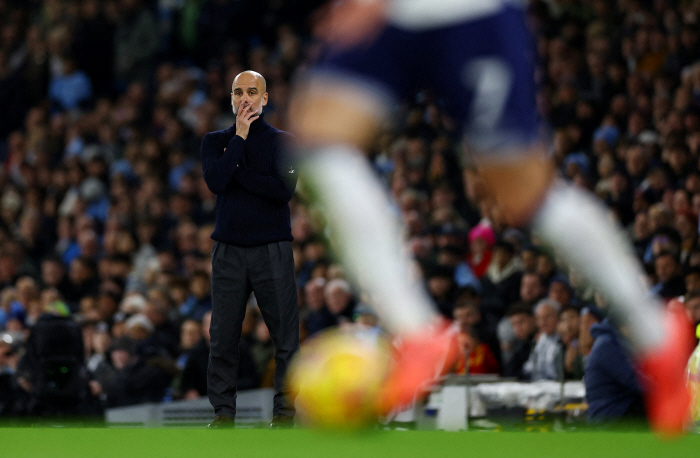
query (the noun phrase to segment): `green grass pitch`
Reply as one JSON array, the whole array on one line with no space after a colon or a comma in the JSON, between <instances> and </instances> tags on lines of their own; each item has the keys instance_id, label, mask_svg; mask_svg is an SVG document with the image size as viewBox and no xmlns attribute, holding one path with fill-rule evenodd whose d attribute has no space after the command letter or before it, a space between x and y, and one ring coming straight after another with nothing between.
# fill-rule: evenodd
<instances>
[{"instance_id":1,"label":"green grass pitch","mask_svg":"<svg viewBox=\"0 0 700 458\"><path fill-rule=\"evenodd\" d=\"M498 432L382 431L353 434L331 434L300 429L276 431L259 429L211 430L181 428L175 429L40 428L0 428L0 457L5 458L113 458L233 457L250 458L312 458L316 457L333 458L394 457L407 458L448 457L493 458L559 457L563 458L644 457L674 458L683 457L697 457L700 453L700 435L690 435L671 441L664 441L649 433L575 432L563 433Z\"/></svg>"}]
</instances>

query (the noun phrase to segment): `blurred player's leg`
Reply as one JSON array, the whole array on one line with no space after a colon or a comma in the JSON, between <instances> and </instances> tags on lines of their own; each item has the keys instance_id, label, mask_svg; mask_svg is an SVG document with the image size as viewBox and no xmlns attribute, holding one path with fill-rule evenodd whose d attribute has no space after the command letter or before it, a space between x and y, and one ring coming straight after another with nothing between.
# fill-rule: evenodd
<instances>
[{"instance_id":1,"label":"blurred player's leg","mask_svg":"<svg viewBox=\"0 0 700 458\"><path fill-rule=\"evenodd\" d=\"M650 298L643 281L644 273L632 252L628 241L610 219L604 207L591 196L572 186L562 184L558 186L550 187L552 172L548 161L538 160L533 155L533 159L516 161L508 164L487 163L479 167L486 186L492 190L505 213L514 224L523 224L534 214L533 226L545 240L554 246L569 263L574 265L610 299L617 309L618 315L630 322L631 340L636 349L642 351L659 345L664 333L659 325L663 314L656 300Z\"/></svg>"},{"instance_id":2,"label":"blurred player's leg","mask_svg":"<svg viewBox=\"0 0 700 458\"><path fill-rule=\"evenodd\" d=\"M323 150L321 154L315 154L305 160L302 166L312 183L314 193L322 203L331 231L331 237L334 247L358 285L371 295L372 300L379 306L378 312L383 322L393 333L412 334L436 319L436 313L431 309L429 299L418 281L412 280L410 275L411 261L403 251L401 228L385 193L361 152L346 146L337 145Z\"/></svg>"},{"instance_id":3,"label":"blurred player's leg","mask_svg":"<svg viewBox=\"0 0 700 458\"><path fill-rule=\"evenodd\" d=\"M496 198L505 214L516 224L533 224L546 241L553 246L597 288L610 299L617 316L627 324L637 357L653 380L648 386L647 403L652 424L658 431L681 431L688 404L684 380L684 371L690 349L683 333L669 333L668 328L684 329L676 313L664 316L658 300L651 298L642 280L644 272L632 253L629 243L609 218L603 205L580 189L567 185L553 186L553 174L551 162L544 159L546 149L538 145L537 138L535 97L532 81L533 70L525 45L528 33L521 18L506 7L489 22L490 28L481 32L487 39L477 42L484 53L467 60L464 84L471 89L472 98L465 122L466 138L476 152L474 159L487 187ZM495 36L510 36L508 41L497 40L494 48L490 43Z\"/></svg>"},{"instance_id":4,"label":"blurred player's leg","mask_svg":"<svg viewBox=\"0 0 700 458\"><path fill-rule=\"evenodd\" d=\"M310 183L315 198L323 205L335 250L357 285L370 296L385 327L393 333L401 337L401 345L387 395L392 395L382 402L388 406L405 405L411 402L420 388L440 374L441 366L456 356L456 345L453 334L438 328L438 317L420 280L411 275L412 263L402 245L402 230L386 193L359 148L340 143L332 144L324 143L336 137L358 145L365 144L372 136L384 108L378 105L376 100L365 100L359 94L349 108L340 95L348 93L339 87L322 91L322 95L335 94L336 98L314 96L300 90L293 110L297 115L295 132L308 147L302 154L300 165L302 174ZM351 127L337 132L337 126L366 126L362 130Z\"/></svg>"},{"instance_id":5,"label":"blurred player's leg","mask_svg":"<svg viewBox=\"0 0 700 458\"><path fill-rule=\"evenodd\" d=\"M548 165L541 161L530 160L517 163L504 164L486 163L481 167L483 179L512 220L522 222L534 208L540 205L534 216L533 224L541 236L554 247L572 265L581 271L611 302L615 315L626 324L640 365L649 377L647 399L650 420L655 429L664 433L680 432L687 417L689 398L685 384L684 371L692 346L692 330L684 314L672 312L664 314L660 302L651 296L643 282L643 272L620 228L612 222L604 207L590 195L575 187L563 184L549 187ZM522 192L529 185L530 192ZM548 188L546 197L540 198Z\"/></svg>"}]
</instances>

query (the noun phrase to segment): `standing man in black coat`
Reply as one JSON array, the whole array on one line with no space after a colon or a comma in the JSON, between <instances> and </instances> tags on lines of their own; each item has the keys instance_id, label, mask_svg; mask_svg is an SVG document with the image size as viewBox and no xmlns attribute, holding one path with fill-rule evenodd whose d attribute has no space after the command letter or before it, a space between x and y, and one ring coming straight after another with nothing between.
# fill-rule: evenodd
<instances>
[{"instance_id":1,"label":"standing man in black coat","mask_svg":"<svg viewBox=\"0 0 700 458\"><path fill-rule=\"evenodd\" d=\"M289 202L293 196L297 174L284 155L284 145L292 136L267 124L263 119L263 109L268 99L265 78L257 72L245 71L236 76L232 84L231 105L236 118L236 124L225 130L208 133L202 140L201 153L204 180L211 191L216 194L216 223L212 238L215 242L212 251L212 313L210 350L208 372L208 394L216 416L210 427L233 426L236 410L236 380L239 367L239 341L248 298L254 292L262 315L268 327L276 349L275 389L272 428L293 426L294 406L287 398L284 386L285 373L292 357L299 347L299 320L292 250Z\"/></svg>"}]
</instances>

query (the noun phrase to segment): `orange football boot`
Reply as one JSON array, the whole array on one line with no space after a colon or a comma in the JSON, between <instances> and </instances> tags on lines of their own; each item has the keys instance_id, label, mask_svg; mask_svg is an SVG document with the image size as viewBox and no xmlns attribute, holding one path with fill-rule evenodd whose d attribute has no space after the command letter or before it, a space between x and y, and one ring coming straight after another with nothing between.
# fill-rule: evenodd
<instances>
[{"instance_id":1,"label":"orange football boot","mask_svg":"<svg viewBox=\"0 0 700 458\"><path fill-rule=\"evenodd\" d=\"M691 397L686 381L686 367L694 345L692 325L683 307L676 305L670 305L665 312L665 341L662 346L647 353L640 355L638 359L639 367L646 378L643 382L645 389L645 402L647 410L647 416L652 429L663 437L670 438L682 433L690 418L690 407Z\"/></svg>"}]
</instances>

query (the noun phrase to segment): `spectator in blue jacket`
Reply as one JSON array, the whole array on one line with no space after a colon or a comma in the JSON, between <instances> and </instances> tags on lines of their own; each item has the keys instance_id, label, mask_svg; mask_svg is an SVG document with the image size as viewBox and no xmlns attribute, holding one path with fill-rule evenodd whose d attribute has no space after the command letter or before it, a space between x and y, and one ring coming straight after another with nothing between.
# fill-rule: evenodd
<instances>
[{"instance_id":1,"label":"spectator in blue jacket","mask_svg":"<svg viewBox=\"0 0 700 458\"><path fill-rule=\"evenodd\" d=\"M607 318L603 322L592 325L590 332L594 339L594 343L590 354L586 362L584 372L584 379L588 404L588 419L592 422L603 422L616 421L622 419L639 419L644 418L644 407L640 382L627 350L624 338Z\"/></svg>"},{"instance_id":2,"label":"spectator in blue jacket","mask_svg":"<svg viewBox=\"0 0 700 458\"><path fill-rule=\"evenodd\" d=\"M72 56L68 55L63 57L62 61L63 65L63 73L54 77L50 80L49 87L49 98L62 110L69 111L82 107L80 106L92 98L92 85L89 76L81 70L77 69L75 60Z\"/></svg>"}]
</instances>

